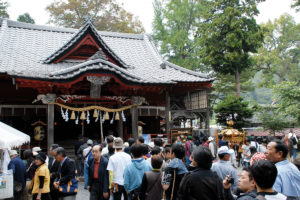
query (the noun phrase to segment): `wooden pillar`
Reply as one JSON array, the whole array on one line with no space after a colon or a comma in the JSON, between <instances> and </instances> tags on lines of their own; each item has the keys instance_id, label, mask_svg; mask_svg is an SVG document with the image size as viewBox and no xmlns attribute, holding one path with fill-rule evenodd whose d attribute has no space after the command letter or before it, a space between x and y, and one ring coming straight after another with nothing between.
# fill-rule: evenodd
<instances>
[{"instance_id":1,"label":"wooden pillar","mask_svg":"<svg viewBox=\"0 0 300 200\"><path fill-rule=\"evenodd\" d=\"M170 116L170 98L169 93L170 92L166 91L165 98L166 103L165 108L165 112L166 128L166 133L169 139L170 137L171 139L170 132L170 120L169 122Z\"/></svg>"},{"instance_id":2,"label":"wooden pillar","mask_svg":"<svg viewBox=\"0 0 300 200\"><path fill-rule=\"evenodd\" d=\"M125 139L122 137L124 137L123 132L123 121L121 117L120 120L117 120L117 125L118 137L123 138L121 139Z\"/></svg>"},{"instance_id":3,"label":"wooden pillar","mask_svg":"<svg viewBox=\"0 0 300 200\"><path fill-rule=\"evenodd\" d=\"M133 107L132 109L131 107L131 111L132 127L132 134L134 139L137 139L138 137L138 111L137 107ZM137 103L137 97L132 97L131 100L132 98L132 103L135 104Z\"/></svg>"},{"instance_id":4,"label":"wooden pillar","mask_svg":"<svg viewBox=\"0 0 300 200\"><path fill-rule=\"evenodd\" d=\"M209 92L210 91L206 90L207 107L206 112L206 127L205 127L209 136L210 136L210 109L209 96Z\"/></svg>"},{"instance_id":5,"label":"wooden pillar","mask_svg":"<svg viewBox=\"0 0 300 200\"><path fill-rule=\"evenodd\" d=\"M49 155L49 151L50 147L54 142L54 111L54 104L48 104L47 113L47 145L48 153ZM49 102L53 102L53 99L55 102L56 95L54 94L47 94L47 100L49 100Z\"/></svg>"}]
</instances>

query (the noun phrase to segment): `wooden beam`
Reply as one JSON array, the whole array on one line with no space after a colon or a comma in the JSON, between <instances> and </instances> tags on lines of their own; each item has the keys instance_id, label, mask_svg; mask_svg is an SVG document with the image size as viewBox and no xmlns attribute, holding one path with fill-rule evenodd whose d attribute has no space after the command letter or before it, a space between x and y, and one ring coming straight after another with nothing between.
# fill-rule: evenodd
<instances>
[{"instance_id":1,"label":"wooden beam","mask_svg":"<svg viewBox=\"0 0 300 200\"><path fill-rule=\"evenodd\" d=\"M49 151L50 147L54 142L54 111L55 111L54 104L48 104L47 115L47 144L48 156L50 152ZM56 100L56 95L54 94L47 94L48 97L50 97L49 99L51 102Z\"/></svg>"},{"instance_id":2,"label":"wooden beam","mask_svg":"<svg viewBox=\"0 0 300 200\"><path fill-rule=\"evenodd\" d=\"M137 139L138 137L138 111L137 107L133 107L132 109L131 107L131 111L132 127L132 134L134 139ZM131 99L133 104L136 103L136 98L138 97L132 97Z\"/></svg>"},{"instance_id":3,"label":"wooden beam","mask_svg":"<svg viewBox=\"0 0 300 200\"><path fill-rule=\"evenodd\" d=\"M54 104L48 104L47 115L47 142L48 156L50 152L49 151L50 147L54 142Z\"/></svg>"},{"instance_id":4,"label":"wooden beam","mask_svg":"<svg viewBox=\"0 0 300 200\"><path fill-rule=\"evenodd\" d=\"M168 91L166 91L165 98L166 103L165 108L165 112L166 128L166 133L169 139L170 137L171 139L170 134L170 120L169 122L170 114L170 96Z\"/></svg>"}]
</instances>

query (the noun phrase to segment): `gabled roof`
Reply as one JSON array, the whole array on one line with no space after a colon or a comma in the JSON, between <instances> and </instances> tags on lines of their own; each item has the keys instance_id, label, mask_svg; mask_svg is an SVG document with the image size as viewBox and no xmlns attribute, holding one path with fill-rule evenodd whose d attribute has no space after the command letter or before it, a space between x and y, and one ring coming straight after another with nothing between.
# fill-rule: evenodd
<instances>
[{"instance_id":1,"label":"gabled roof","mask_svg":"<svg viewBox=\"0 0 300 200\"><path fill-rule=\"evenodd\" d=\"M128 67L122 60L122 59L117 56L109 47L98 33L91 21L87 21L84 25L84 26L79 29L69 40L53 53L43 61L44 63L48 64L57 61L61 58L66 54L74 49L76 45L82 41L86 36L90 36L92 40L96 42L103 52L105 52L110 57L114 60L113 61L125 68L129 68Z\"/></svg>"},{"instance_id":2,"label":"gabled roof","mask_svg":"<svg viewBox=\"0 0 300 200\"><path fill-rule=\"evenodd\" d=\"M214 80L207 75L192 71L173 64L164 60L158 52L153 43L151 36L143 34L134 34L107 32L101 32L96 30L93 25L88 23L80 29L75 29L61 28L22 23L4 19L0 19L1 24L0 29L0 73L6 73L11 76L42 80L63 79L70 78L83 71L89 69L93 66L93 70L110 73L132 82L148 84L156 83L159 84L174 84L180 82L210 82ZM84 34L91 34L98 43L104 53L114 60L115 62L104 63L106 62L101 51L96 55L92 56L89 60L63 60L57 63L53 62L57 57L62 55L66 50L79 41ZM93 59L100 60L97 65Z\"/></svg>"}]
</instances>

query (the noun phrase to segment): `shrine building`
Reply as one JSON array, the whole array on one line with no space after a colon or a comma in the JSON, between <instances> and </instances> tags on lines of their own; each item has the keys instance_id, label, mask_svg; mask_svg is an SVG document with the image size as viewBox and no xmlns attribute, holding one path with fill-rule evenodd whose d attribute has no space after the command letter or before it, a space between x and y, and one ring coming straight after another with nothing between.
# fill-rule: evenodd
<instances>
[{"instance_id":1,"label":"shrine building","mask_svg":"<svg viewBox=\"0 0 300 200\"><path fill-rule=\"evenodd\" d=\"M55 142L75 140L80 136L99 139L109 134L126 138L132 137L137 138L139 120L143 125L143 133L154 134L169 134L172 127L179 126L176 120L183 116L192 116L189 118L200 118L201 122L205 123L204 128L209 129L209 101L208 96L213 80L208 74L192 71L164 60L156 48L150 35L144 34L132 34L97 31L90 19L86 21L80 29L60 28L23 23L0 18L0 120L32 136L32 146L38 145L46 147ZM40 126L40 128L34 130L34 126Z\"/></svg>"}]
</instances>

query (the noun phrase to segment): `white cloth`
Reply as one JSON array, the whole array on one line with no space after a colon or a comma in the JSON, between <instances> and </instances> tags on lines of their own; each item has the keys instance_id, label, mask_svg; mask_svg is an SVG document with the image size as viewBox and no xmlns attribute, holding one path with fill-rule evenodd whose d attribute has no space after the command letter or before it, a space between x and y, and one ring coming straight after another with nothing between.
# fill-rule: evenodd
<instances>
[{"instance_id":1,"label":"white cloth","mask_svg":"<svg viewBox=\"0 0 300 200\"><path fill-rule=\"evenodd\" d=\"M286 200L287 198L286 196L280 193L275 192L273 193L265 193L264 196L266 200Z\"/></svg>"},{"instance_id":2,"label":"white cloth","mask_svg":"<svg viewBox=\"0 0 300 200\"><path fill-rule=\"evenodd\" d=\"M113 183L116 183L123 186L124 184L124 179L123 177L126 166L130 164L131 163L131 159L130 155L124 152L118 152L116 153L110 157L107 168L107 170L112 171L114 174Z\"/></svg>"},{"instance_id":3,"label":"white cloth","mask_svg":"<svg viewBox=\"0 0 300 200\"><path fill-rule=\"evenodd\" d=\"M89 146L83 150L83 158L85 158L85 161L84 162L87 163L88 160L88 157L87 154L90 152L91 148L93 147ZM86 157L86 158L85 158Z\"/></svg>"},{"instance_id":4,"label":"white cloth","mask_svg":"<svg viewBox=\"0 0 300 200\"><path fill-rule=\"evenodd\" d=\"M210 142L209 144L209 148L213 156L214 158L215 156L216 151L215 153L214 151L214 146L213 142Z\"/></svg>"},{"instance_id":5,"label":"white cloth","mask_svg":"<svg viewBox=\"0 0 300 200\"><path fill-rule=\"evenodd\" d=\"M108 147L107 146L102 149L102 153L100 154L104 155L108 153L109 151L108 152Z\"/></svg>"},{"instance_id":6,"label":"white cloth","mask_svg":"<svg viewBox=\"0 0 300 200\"><path fill-rule=\"evenodd\" d=\"M11 159L10 160L9 154L7 149L5 149L4 152L4 156L2 166L3 173L6 174L8 173L8 165Z\"/></svg>"},{"instance_id":7,"label":"white cloth","mask_svg":"<svg viewBox=\"0 0 300 200\"><path fill-rule=\"evenodd\" d=\"M266 149L266 147L261 144L260 144L258 148L257 152L264 153L265 153Z\"/></svg>"},{"instance_id":8,"label":"white cloth","mask_svg":"<svg viewBox=\"0 0 300 200\"><path fill-rule=\"evenodd\" d=\"M245 156L243 153L242 156L244 159L244 161L250 162L250 158L251 154L250 149L250 144L249 146L245 145L243 145L242 148L244 151L248 156Z\"/></svg>"}]
</instances>

